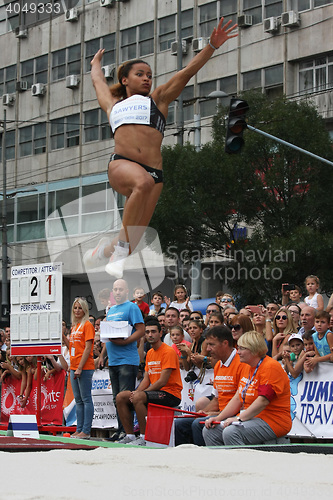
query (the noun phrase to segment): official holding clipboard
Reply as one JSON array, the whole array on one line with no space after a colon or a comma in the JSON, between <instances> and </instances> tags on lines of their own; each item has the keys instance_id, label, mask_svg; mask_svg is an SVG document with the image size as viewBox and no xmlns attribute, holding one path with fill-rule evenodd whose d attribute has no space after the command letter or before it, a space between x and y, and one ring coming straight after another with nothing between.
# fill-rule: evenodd
<instances>
[{"instance_id":1,"label":"official holding clipboard","mask_svg":"<svg viewBox=\"0 0 333 500\"><path fill-rule=\"evenodd\" d=\"M105 340L106 330L110 331L110 335L109 340L105 342L108 357L109 371L112 388L114 403L116 407L116 397L119 392L128 390L134 391L136 384L136 379L140 362L138 350L138 343L145 333L143 318L142 314L137 304L133 303L128 300L128 286L126 280L120 279L114 282L112 291L116 304L109 309L107 313L106 322L113 321L112 329L105 328L105 332L101 321L101 341ZM117 412L118 426L118 436L123 430L119 417ZM121 322L121 328L117 329L116 322ZM118 335L117 339L114 335Z\"/></svg>"}]
</instances>

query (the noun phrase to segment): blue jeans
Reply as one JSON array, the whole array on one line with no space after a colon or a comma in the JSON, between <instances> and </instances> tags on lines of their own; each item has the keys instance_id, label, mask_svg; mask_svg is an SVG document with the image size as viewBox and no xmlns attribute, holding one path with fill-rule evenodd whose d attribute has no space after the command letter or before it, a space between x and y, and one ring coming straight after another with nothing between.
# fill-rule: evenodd
<instances>
[{"instance_id":1,"label":"blue jeans","mask_svg":"<svg viewBox=\"0 0 333 500\"><path fill-rule=\"evenodd\" d=\"M117 394L121 392L126 390L133 391L135 390L137 373L138 373L138 366L125 364L124 365L114 366L109 366L109 372L113 395L113 401L116 408L116 398ZM120 420L117 411L118 429L120 431L124 431L123 427Z\"/></svg>"},{"instance_id":2,"label":"blue jeans","mask_svg":"<svg viewBox=\"0 0 333 500\"><path fill-rule=\"evenodd\" d=\"M94 407L91 394L92 380L94 370L82 370L81 374L79 378L74 378L75 370L70 370L70 378L73 392L76 404L77 428L77 432L82 432L86 434L90 434L92 422L94 414Z\"/></svg>"}]
</instances>

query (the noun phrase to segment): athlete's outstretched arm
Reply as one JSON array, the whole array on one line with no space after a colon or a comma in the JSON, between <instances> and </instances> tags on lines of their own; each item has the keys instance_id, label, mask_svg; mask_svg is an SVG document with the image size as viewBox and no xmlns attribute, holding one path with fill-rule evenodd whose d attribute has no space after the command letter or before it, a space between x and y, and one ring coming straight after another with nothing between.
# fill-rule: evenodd
<instances>
[{"instance_id":1,"label":"athlete's outstretched arm","mask_svg":"<svg viewBox=\"0 0 333 500\"><path fill-rule=\"evenodd\" d=\"M95 55L91 62L91 76L93 85L95 89L96 95L101 108L109 115L109 113L113 105L115 100L112 96L108 85L101 67L101 60L104 53L104 49L100 49Z\"/></svg>"},{"instance_id":2,"label":"athlete's outstretched arm","mask_svg":"<svg viewBox=\"0 0 333 500\"><path fill-rule=\"evenodd\" d=\"M187 66L175 74L167 83L160 86L154 91L152 95L156 102L169 104L178 97L188 82L208 61L216 49L220 48L225 42L231 38L238 36L238 34L233 32L237 27L237 23L230 27L231 21L230 19L223 27L223 22L224 18L222 17L217 28L214 29L210 37L210 43L203 49L191 60Z\"/></svg>"}]
</instances>

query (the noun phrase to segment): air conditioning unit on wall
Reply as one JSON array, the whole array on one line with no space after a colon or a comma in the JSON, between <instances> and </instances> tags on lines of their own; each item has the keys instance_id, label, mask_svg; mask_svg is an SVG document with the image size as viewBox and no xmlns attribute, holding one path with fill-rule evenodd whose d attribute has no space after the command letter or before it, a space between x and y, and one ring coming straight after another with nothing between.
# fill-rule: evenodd
<instances>
[{"instance_id":1,"label":"air conditioning unit on wall","mask_svg":"<svg viewBox=\"0 0 333 500\"><path fill-rule=\"evenodd\" d=\"M16 89L18 92L22 92L27 90L28 88L28 82L26 81L21 80L16 82Z\"/></svg>"},{"instance_id":2,"label":"air conditioning unit on wall","mask_svg":"<svg viewBox=\"0 0 333 500\"><path fill-rule=\"evenodd\" d=\"M253 20L252 15L248 15L245 14L238 16L237 23L239 27L244 28L252 26L253 22Z\"/></svg>"},{"instance_id":3,"label":"air conditioning unit on wall","mask_svg":"<svg viewBox=\"0 0 333 500\"><path fill-rule=\"evenodd\" d=\"M23 39L28 37L28 29L24 26L20 26L16 28L15 29L15 34L16 38Z\"/></svg>"},{"instance_id":4,"label":"air conditioning unit on wall","mask_svg":"<svg viewBox=\"0 0 333 500\"><path fill-rule=\"evenodd\" d=\"M40 83L37 83L33 85L32 86L31 90L32 96L43 96L46 92L46 87L44 84Z\"/></svg>"},{"instance_id":5,"label":"air conditioning unit on wall","mask_svg":"<svg viewBox=\"0 0 333 500\"><path fill-rule=\"evenodd\" d=\"M270 33L276 33L279 29L279 25L280 25L279 21L277 17L272 17L264 19L263 23L264 25L264 31Z\"/></svg>"},{"instance_id":6,"label":"air conditioning unit on wall","mask_svg":"<svg viewBox=\"0 0 333 500\"><path fill-rule=\"evenodd\" d=\"M4 106L12 106L14 103L15 99L15 95L13 94L4 94L2 97L2 102Z\"/></svg>"},{"instance_id":7,"label":"air conditioning unit on wall","mask_svg":"<svg viewBox=\"0 0 333 500\"><path fill-rule=\"evenodd\" d=\"M300 25L300 17L298 13L294 11L290 11L282 13L281 18L281 26L286 27L295 27Z\"/></svg>"},{"instance_id":8,"label":"air conditioning unit on wall","mask_svg":"<svg viewBox=\"0 0 333 500\"><path fill-rule=\"evenodd\" d=\"M100 6L103 7L111 8L112 7L115 5L115 0L100 0Z\"/></svg>"},{"instance_id":9,"label":"air conditioning unit on wall","mask_svg":"<svg viewBox=\"0 0 333 500\"><path fill-rule=\"evenodd\" d=\"M192 40L192 48L194 52L200 52L208 43L209 38L201 37L200 38L196 38Z\"/></svg>"},{"instance_id":10,"label":"air conditioning unit on wall","mask_svg":"<svg viewBox=\"0 0 333 500\"><path fill-rule=\"evenodd\" d=\"M66 87L69 88L73 89L78 87L79 85L80 79L78 75L70 75L66 77Z\"/></svg>"},{"instance_id":11,"label":"air conditioning unit on wall","mask_svg":"<svg viewBox=\"0 0 333 500\"><path fill-rule=\"evenodd\" d=\"M79 14L77 8L70 8L72 9L67 9L65 13L65 20L69 22L74 22L78 21Z\"/></svg>"},{"instance_id":12,"label":"air conditioning unit on wall","mask_svg":"<svg viewBox=\"0 0 333 500\"><path fill-rule=\"evenodd\" d=\"M115 75L115 66L113 65L102 66L102 70L106 79L114 79Z\"/></svg>"},{"instance_id":13,"label":"air conditioning unit on wall","mask_svg":"<svg viewBox=\"0 0 333 500\"><path fill-rule=\"evenodd\" d=\"M175 41L171 43L171 55L177 55L178 45L178 41ZM186 40L182 39L182 53L185 54L187 53L187 44Z\"/></svg>"}]
</instances>

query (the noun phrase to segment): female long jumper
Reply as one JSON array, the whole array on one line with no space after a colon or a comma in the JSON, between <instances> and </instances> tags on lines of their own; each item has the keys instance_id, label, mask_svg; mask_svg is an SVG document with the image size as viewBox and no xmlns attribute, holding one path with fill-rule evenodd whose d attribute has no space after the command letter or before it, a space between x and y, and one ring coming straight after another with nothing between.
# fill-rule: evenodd
<instances>
[{"instance_id":1,"label":"female long jumper","mask_svg":"<svg viewBox=\"0 0 333 500\"><path fill-rule=\"evenodd\" d=\"M135 249L151 219L162 190L163 182L161 146L169 104L178 97L188 82L206 63L215 51L230 38L236 37L236 24L230 27L231 20L224 25L221 17L218 27L213 29L208 45L191 60L187 66L178 72L166 83L159 86L151 92L152 82L152 72L150 66L142 60L132 60L121 65L118 70L118 83L109 88L100 65L105 49L98 50L91 62L91 77L100 106L106 112L114 134L115 148L108 167L108 175L110 184L113 189L126 197L121 230L114 240L102 238L95 249L87 251L84 258L86 269L97 267L106 262L106 272L117 278L122 278L126 257Z\"/></svg>"}]
</instances>

